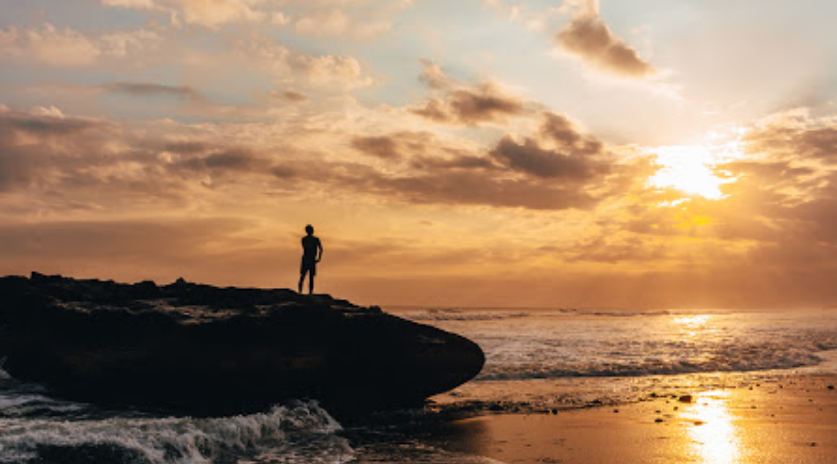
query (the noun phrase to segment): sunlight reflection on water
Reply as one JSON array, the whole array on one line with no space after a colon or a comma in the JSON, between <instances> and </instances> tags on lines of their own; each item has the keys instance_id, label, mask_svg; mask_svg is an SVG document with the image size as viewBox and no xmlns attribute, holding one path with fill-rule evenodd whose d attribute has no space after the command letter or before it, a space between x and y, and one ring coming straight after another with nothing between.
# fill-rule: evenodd
<instances>
[{"instance_id":1,"label":"sunlight reflection on water","mask_svg":"<svg viewBox=\"0 0 837 464\"><path fill-rule=\"evenodd\" d=\"M727 464L739 462L740 448L739 432L736 427L729 409L729 392L723 391L710 391L700 396L696 403L686 408L683 414L684 418L693 423L689 428L689 432L693 441L694 450L700 461L706 464Z\"/></svg>"},{"instance_id":2,"label":"sunlight reflection on water","mask_svg":"<svg viewBox=\"0 0 837 464\"><path fill-rule=\"evenodd\" d=\"M672 321L677 324L683 324L691 326L698 326L703 325L707 323L711 317L710 315L695 315L697 316L683 317L677 317Z\"/></svg>"},{"instance_id":3,"label":"sunlight reflection on water","mask_svg":"<svg viewBox=\"0 0 837 464\"><path fill-rule=\"evenodd\" d=\"M693 316L675 317L672 322L680 327L683 335L688 335L690 338L702 333L708 332L706 327L711 317L710 315L697 315Z\"/></svg>"}]
</instances>

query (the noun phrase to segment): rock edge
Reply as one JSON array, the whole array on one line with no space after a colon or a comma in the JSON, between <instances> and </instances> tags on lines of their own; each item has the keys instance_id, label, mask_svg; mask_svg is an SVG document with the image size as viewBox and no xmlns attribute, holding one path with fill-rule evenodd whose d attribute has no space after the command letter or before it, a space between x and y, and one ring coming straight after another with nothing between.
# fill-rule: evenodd
<instances>
[{"instance_id":1,"label":"rock edge","mask_svg":"<svg viewBox=\"0 0 837 464\"><path fill-rule=\"evenodd\" d=\"M287 289L223 288L186 282L181 279L163 287L149 281L131 284L50 276L32 272L31 278L12 276L0 278L0 359L6 358L3 369L19 380L42 383L62 397L100 404L171 410L192 414L222 414L255 411L281 401L296 398L320 399L329 408L350 412L417 403L433 395L455 388L478 374L486 361L480 346L464 337L390 315L375 307L362 307L325 295L304 296Z\"/></svg>"}]
</instances>

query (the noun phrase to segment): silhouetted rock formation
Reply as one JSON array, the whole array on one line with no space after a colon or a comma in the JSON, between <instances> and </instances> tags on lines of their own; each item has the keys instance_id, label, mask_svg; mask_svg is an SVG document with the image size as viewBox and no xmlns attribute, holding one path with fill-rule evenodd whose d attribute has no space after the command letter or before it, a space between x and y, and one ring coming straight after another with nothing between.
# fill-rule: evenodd
<instances>
[{"instance_id":1,"label":"silhouetted rock formation","mask_svg":"<svg viewBox=\"0 0 837 464\"><path fill-rule=\"evenodd\" d=\"M338 410L356 410L418 402L430 396L456 387L477 375L485 362L480 346L463 337L386 314L376 307L363 308L325 295L305 296L283 289L218 288L179 281L162 287L148 281L130 285L98 280L79 280L33 273L31 277L0 277L0 358L7 356L4 369L19 380L40 382L64 397L97 403L171 409L193 414L232 413L259 409L288 398L316 398Z\"/></svg>"}]
</instances>

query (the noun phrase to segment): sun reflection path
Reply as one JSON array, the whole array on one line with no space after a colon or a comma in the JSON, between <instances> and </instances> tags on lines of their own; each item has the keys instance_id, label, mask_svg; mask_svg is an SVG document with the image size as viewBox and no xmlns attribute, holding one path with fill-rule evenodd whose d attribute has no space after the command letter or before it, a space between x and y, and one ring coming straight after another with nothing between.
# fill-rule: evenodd
<instances>
[{"instance_id":1,"label":"sun reflection path","mask_svg":"<svg viewBox=\"0 0 837 464\"><path fill-rule=\"evenodd\" d=\"M673 322L677 324L682 324L690 326L698 326L703 325L707 323L711 317L710 315L697 315L695 316L687 316L679 317L675 318Z\"/></svg>"},{"instance_id":2,"label":"sun reflection path","mask_svg":"<svg viewBox=\"0 0 837 464\"><path fill-rule=\"evenodd\" d=\"M698 335L707 336L712 332L708 327L708 323L711 319L711 315L697 315L693 316L675 317L672 322L680 327L682 334L690 337L694 337Z\"/></svg>"},{"instance_id":3,"label":"sun reflection path","mask_svg":"<svg viewBox=\"0 0 837 464\"><path fill-rule=\"evenodd\" d=\"M699 458L699 462L706 464L733 464L741 461L741 446L739 434L733 421L733 417L729 410L729 392L723 391L711 391L701 395L694 404L684 410L683 417L693 423L689 430L693 443L694 450Z\"/></svg>"}]
</instances>

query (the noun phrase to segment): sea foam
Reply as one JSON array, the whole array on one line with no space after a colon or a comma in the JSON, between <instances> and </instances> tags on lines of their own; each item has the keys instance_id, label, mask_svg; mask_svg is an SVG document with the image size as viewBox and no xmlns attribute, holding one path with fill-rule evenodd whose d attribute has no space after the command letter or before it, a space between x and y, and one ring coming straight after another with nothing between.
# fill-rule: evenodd
<instances>
[{"instance_id":1,"label":"sea foam","mask_svg":"<svg viewBox=\"0 0 837 464\"><path fill-rule=\"evenodd\" d=\"M239 462L242 457L269 454L283 457L279 462L342 463L351 460L355 454L346 439L337 435L342 426L315 402L300 402L287 406L276 406L264 413L221 418L132 418L116 417L100 420L65 420L0 418L0 462L19 464L44 460L51 462L55 456L61 456L60 462L101 462L114 461L133 464L190 464Z\"/></svg>"}]
</instances>

